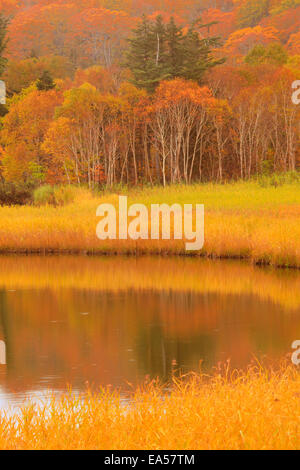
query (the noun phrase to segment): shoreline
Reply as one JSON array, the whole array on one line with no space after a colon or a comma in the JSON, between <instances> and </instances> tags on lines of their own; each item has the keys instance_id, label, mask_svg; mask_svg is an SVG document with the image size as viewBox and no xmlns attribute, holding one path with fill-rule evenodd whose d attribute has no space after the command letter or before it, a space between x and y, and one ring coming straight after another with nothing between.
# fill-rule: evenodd
<instances>
[{"instance_id":1,"label":"shoreline","mask_svg":"<svg viewBox=\"0 0 300 470\"><path fill-rule=\"evenodd\" d=\"M67 256L105 258L114 258L118 257L125 258L158 258L165 259L188 258L215 261L230 261L243 262L251 266L260 267L264 268L268 267L280 270L292 270L296 271L300 270L300 265L286 264L274 264L270 261L264 260L256 260L249 256L233 255L227 255L203 254L195 252L177 253L179 252L157 251L147 251L143 250L131 251L116 251L112 250L108 251L94 250L55 249L49 248L45 249L12 249L4 250L0 249L0 256L29 256L46 257L59 256L57 257Z\"/></svg>"},{"instance_id":2,"label":"shoreline","mask_svg":"<svg viewBox=\"0 0 300 470\"><path fill-rule=\"evenodd\" d=\"M212 260L201 258L177 256L141 256L137 257L129 256L95 256L57 255L53 254L45 256L35 254L27 255L6 254L1 256L0 287L9 290L39 289L50 288L56 290L61 288L85 290L85 291L126 292L131 290L149 292L173 291L178 292L191 292L202 294L209 292L220 292L224 294L246 294L250 292L263 299L272 301L294 311L300 308L300 278L297 270L287 269L279 269L268 266L256 266L245 260ZM289 295L291 291L295 292L294 296Z\"/></svg>"},{"instance_id":3,"label":"shoreline","mask_svg":"<svg viewBox=\"0 0 300 470\"><path fill-rule=\"evenodd\" d=\"M175 227L171 225L171 240L98 240L95 231L100 218L96 216L98 205L105 203L117 207L120 194L104 194L97 196L84 189L77 189L74 202L55 208L49 205L43 206L0 207L0 254L29 255L128 256L134 257L151 256L162 257L203 258L221 260L234 260L245 261L256 266L269 266L280 269L300 269L300 183L288 183L276 188L265 188L254 182L238 182L233 184L223 185L196 185L185 187L172 186L167 188L144 189L139 191L133 190L128 192L128 204L143 203L147 209L152 204L193 204L205 204L205 226L204 247L197 251L186 251L185 240L173 240Z\"/></svg>"},{"instance_id":4,"label":"shoreline","mask_svg":"<svg viewBox=\"0 0 300 470\"><path fill-rule=\"evenodd\" d=\"M155 380L134 388L131 393L129 406L124 406L120 392L105 386L97 392L88 391L86 396L78 397L73 394L66 394L57 399L53 397L48 404L35 407L28 405L22 408L17 416L2 415L0 422L0 449L45 449L90 449L133 450L143 449L194 450L233 449L237 450L256 449L300 449L300 442L298 428L300 374L294 366L289 365L285 362L277 371L272 368L265 367L259 363L245 372L229 370L228 363L213 376L208 377L200 373L178 378L174 377L168 392L164 391L164 386ZM81 405L78 410L79 400Z\"/></svg>"}]
</instances>

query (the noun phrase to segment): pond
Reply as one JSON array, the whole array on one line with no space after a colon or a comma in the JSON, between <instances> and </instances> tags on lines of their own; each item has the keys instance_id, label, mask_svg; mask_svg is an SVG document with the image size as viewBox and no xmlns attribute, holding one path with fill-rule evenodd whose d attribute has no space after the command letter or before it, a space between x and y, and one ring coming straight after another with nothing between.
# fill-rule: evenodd
<instances>
[{"instance_id":1,"label":"pond","mask_svg":"<svg viewBox=\"0 0 300 470\"><path fill-rule=\"evenodd\" d=\"M82 392L89 386L96 388L100 385L125 388L159 376L164 382L174 373L204 370L209 373L230 358L232 367L244 368L255 358L276 361L290 353L293 341L300 338L300 271L263 269L245 263L184 258L66 257L38 257L2 256L0 263L0 407L17 406L29 399L38 400L45 397L48 392L59 393L71 387L74 392Z\"/></svg>"}]
</instances>

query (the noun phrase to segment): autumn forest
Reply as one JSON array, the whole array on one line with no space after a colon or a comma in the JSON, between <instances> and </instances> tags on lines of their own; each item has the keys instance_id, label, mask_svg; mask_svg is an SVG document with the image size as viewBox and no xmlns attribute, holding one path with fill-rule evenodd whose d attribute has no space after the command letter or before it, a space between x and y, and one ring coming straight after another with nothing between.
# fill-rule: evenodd
<instances>
[{"instance_id":1,"label":"autumn forest","mask_svg":"<svg viewBox=\"0 0 300 470\"><path fill-rule=\"evenodd\" d=\"M300 0L0 0L0 450L30 449L49 450L102 449L102 463L113 464L118 451L144 451L140 464L201 464L199 450L300 450L300 95ZM138 467L136 460L124 460L126 467ZM146 461L154 453L165 460Z\"/></svg>"},{"instance_id":2,"label":"autumn forest","mask_svg":"<svg viewBox=\"0 0 300 470\"><path fill-rule=\"evenodd\" d=\"M0 0L0 59L1 79L7 84L7 105L1 105L0 156L0 175L2 183L22 187L70 183L109 187L120 185L185 183L245 179L265 173L295 171L299 162L299 108L291 101L292 84L300 75L300 0L75 0Z\"/></svg>"}]
</instances>

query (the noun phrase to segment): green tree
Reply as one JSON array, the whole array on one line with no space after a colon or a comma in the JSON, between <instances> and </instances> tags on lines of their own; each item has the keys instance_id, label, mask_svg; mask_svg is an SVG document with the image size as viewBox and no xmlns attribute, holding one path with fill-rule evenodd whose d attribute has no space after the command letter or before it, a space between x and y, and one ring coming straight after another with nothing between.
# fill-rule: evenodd
<instances>
[{"instance_id":1,"label":"green tree","mask_svg":"<svg viewBox=\"0 0 300 470\"><path fill-rule=\"evenodd\" d=\"M176 24L173 17L171 17L170 21L166 28L166 38L168 51L168 55L166 63L166 69L168 77L172 78L176 78L182 76L182 71L184 54L183 43L183 36L182 31Z\"/></svg>"},{"instance_id":2,"label":"green tree","mask_svg":"<svg viewBox=\"0 0 300 470\"><path fill-rule=\"evenodd\" d=\"M184 37L183 46L183 62L181 78L189 79L201 83L204 73L211 68L217 65L224 63L225 59L214 59L212 55L212 50L220 45L219 38L215 37L200 39L199 33L195 29L195 25L193 25ZM205 25L200 25L200 28L207 26Z\"/></svg>"},{"instance_id":3,"label":"green tree","mask_svg":"<svg viewBox=\"0 0 300 470\"><path fill-rule=\"evenodd\" d=\"M256 65L261 63L264 61L266 53L266 48L261 44L256 44L247 55L244 60L245 60L245 62L252 65Z\"/></svg>"},{"instance_id":4,"label":"green tree","mask_svg":"<svg viewBox=\"0 0 300 470\"><path fill-rule=\"evenodd\" d=\"M27 182L31 184L32 186L36 186L41 183L44 182L45 178L45 171L42 165L41 165L34 161L30 161L28 165L28 169Z\"/></svg>"},{"instance_id":5,"label":"green tree","mask_svg":"<svg viewBox=\"0 0 300 470\"><path fill-rule=\"evenodd\" d=\"M153 25L144 15L141 22L135 30L133 30L133 37L128 40L129 44L129 51L126 60L126 64L132 72L134 85L140 88L144 88L149 91L153 91L160 80L159 71L160 73L159 67L157 67L157 40L153 32Z\"/></svg>"},{"instance_id":6,"label":"green tree","mask_svg":"<svg viewBox=\"0 0 300 470\"><path fill-rule=\"evenodd\" d=\"M49 71L47 70L45 70L40 77L37 82L37 89L40 91L47 91L55 88L55 84L51 75Z\"/></svg>"},{"instance_id":7,"label":"green tree","mask_svg":"<svg viewBox=\"0 0 300 470\"><path fill-rule=\"evenodd\" d=\"M272 43L267 47L266 52L266 61L273 64L278 66L286 64L288 60L288 54L282 44L278 43Z\"/></svg>"},{"instance_id":8,"label":"green tree","mask_svg":"<svg viewBox=\"0 0 300 470\"><path fill-rule=\"evenodd\" d=\"M154 39L156 46L155 65L158 70L157 75L162 74L167 62L166 39L166 29L161 16L159 15L156 20L151 29Z\"/></svg>"},{"instance_id":9,"label":"green tree","mask_svg":"<svg viewBox=\"0 0 300 470\"><path fill-rule=\"evenodd\" d=\"M283 0L279 5L275 5L270 11L271 15L276 15L281 13L282 12L291 8L297 8L300 4L300 0Z\"/></svg>"},{"instance_id":10,"label":"green tree","mask_svg":"<svg viewBox=\"0 0 300 470\"><path fill-rule=\"evenodd\" d=\"M238 11L238 27L241 28L252 27L256 26L263 17L267 16L269 12L270 0L249 0L242 4Z\"/></svg>"},{"instance_id":11,"label":"green tree","mask_svg":"<svg viewBox=\"0 0 300 470\"><path fill-rule=\"evenodd\" d=\"M7 60L3 57L3 54L5 50L7 43L6 35L7 31L8 20L2 15L0 13L0 76L1 76L5 68Z\"/></svg>"},{"instance_id":12,"label":"green tree","mask_svg":"<svg viewBox=\"0 0 300 470\"><path fill-rule=\"evenodd\" d=\"M288 55L286 51L283 46L279 43L272 43L267 47L258 44L254 46L252 50L248 54L245 58L245 62L252 65L256 65L266 63L272 64L278 66L286 64L288 60Z\"/></svg>"},{"instance_id":13,"label":"green tree","mask_svg":"<svg viewBox=\"0 0 300 470\"><path fill-rule=\"evenodd\" d=\"M209 38L201 39L198 31L196 31L197 22L191 27L185 36L172 17L169 23L165 26L161 17L159 15L155 22L150 21L144 16L140 24L137 29L133 31L133 38L129 39L129 49L126 64L132 73L134 85L140 88L144 88L149 92L153 92L159 83L163 80L179 78L189 79L201 82L204 72L210 68L224 62L224 59L214 60L212 56L212 50L219 45L219 39L215 37ZM201 28L207 25L200 25Z\"/></svg>"}]
</instances>

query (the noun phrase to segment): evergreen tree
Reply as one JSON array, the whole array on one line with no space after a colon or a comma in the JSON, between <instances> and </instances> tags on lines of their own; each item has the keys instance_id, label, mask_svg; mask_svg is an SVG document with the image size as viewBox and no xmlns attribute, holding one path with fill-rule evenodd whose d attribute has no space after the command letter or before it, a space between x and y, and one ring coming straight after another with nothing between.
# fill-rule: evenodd
<instances>
[{"instance_id":1,"label":"evergreen tree","mask_svg":"<svg viewBox=\"0 0 300 470\"><path fill-rule=\"evenodd\" d=\"M133 75L133 82L137 87L146 89L152 92L159 81L158 72L158 68L156 64L157 58L157 38L154 36L151 22L144 15L141 22L133 32L134 34L132 39L129 39L129 51L127 55L127 59L126 64L130 69Z\"/></svg>"},{"instance_id":2,"label":"evergreen tree","mask_svg":"<svg viewBox=\"0 0 300 470\"><path fill-rule=\"evenodd\" d=\"M158 16L154 24L151 28L151 32L152 32L155 44L155 67L154 71L155 73L154 80L156 85L163 79L167 78L166 71L168 56L166 40L167 36L166 35L166 29L161 16Z\"/></svg>"},{"instance_id":3,"label":"evergreen tree","mask_svg":"<svg viewBox=\"0 0 300 470\"><path fill-rule=\"evenodd\" d=\"M200 39L199 33L195 29L195 24L188 31L184 38L183 51L183 57L182 78L189 79L201 83L205 72L209 69L218 65L224 63L225 59L214 59L212 56L212 50L220 45L219 38L215 37ZM204 27L207 25L202 25L199 27Z\"/></svg>"},{"instance_id":4,"label":"evergreen tree","mask_svg":"<svg viewBox=\"0 0 300 470\"><path fill-rule=\"evenodd\" d=\"M281 44L277 43L272 43L267 47L257 44L253 48L244 59L247 64L256 65L266 63L272 64L278 66L286 64L288 60L288 54L285 49Z\"/></svg>"},{"instance_id":5,"label":"evergreen tree","mask_svg":"<svg viewBox=\"0 0 300 470\"><path fill-rule=\"evenodd\" d=\"M166 28L166 38L168 50L168 55L166 63L166 70L169 78L182 77L182 70L184 53L183 44L183 36L182 31L176 24L173 17L171 17L170 21Z\"/></svg>"},{"instance_id":6,"label":"evergreen tree","mask_svg":"<svg viewBox=\"0 0 300 470\"><path fill-rule=\"evenodd\" d=\"M126 65L132 71L134 85L140 88L144 88L149 92L153 92L159 83L163 80L178 78L182 78L189 79L201 82L204 72L210 68L224 62L224 60L213 60L211 53L212 49L218 46L219 42L218 38L212 38L200 39L199 34L195 29L195 24L190 28L186 35L184 35L182 29L177 26L172 17L166 27L159 15L155 22L151 22L144 16L142 21L136 30L133 31L134 35L129 41L129 50Z\"/></svg>"},{"instance_id":7,"label":"evergreen tree","mask_svg":"<svg viewBox=\"0 0 300 470\"><path fill-rule=\"evenodd\" d=\"M7 30L8 20L4 18L4 16L0 14L0 76L1 76L5 68L7 60L3 58L3 54L6 47L7 42L6 35Z\"/></svg>"},{"instance_id":8,"label":"evergreen tree","mask_svg":"<svg viewBox=\"0 0 300 470\"><path fill-rule=\"evenodd\" d=\"M37 89L41 91L47 91L55 88L55 84L51 75L49 71L47 70L45 70L37 82Z\"/></svg>"}]
</instances>

